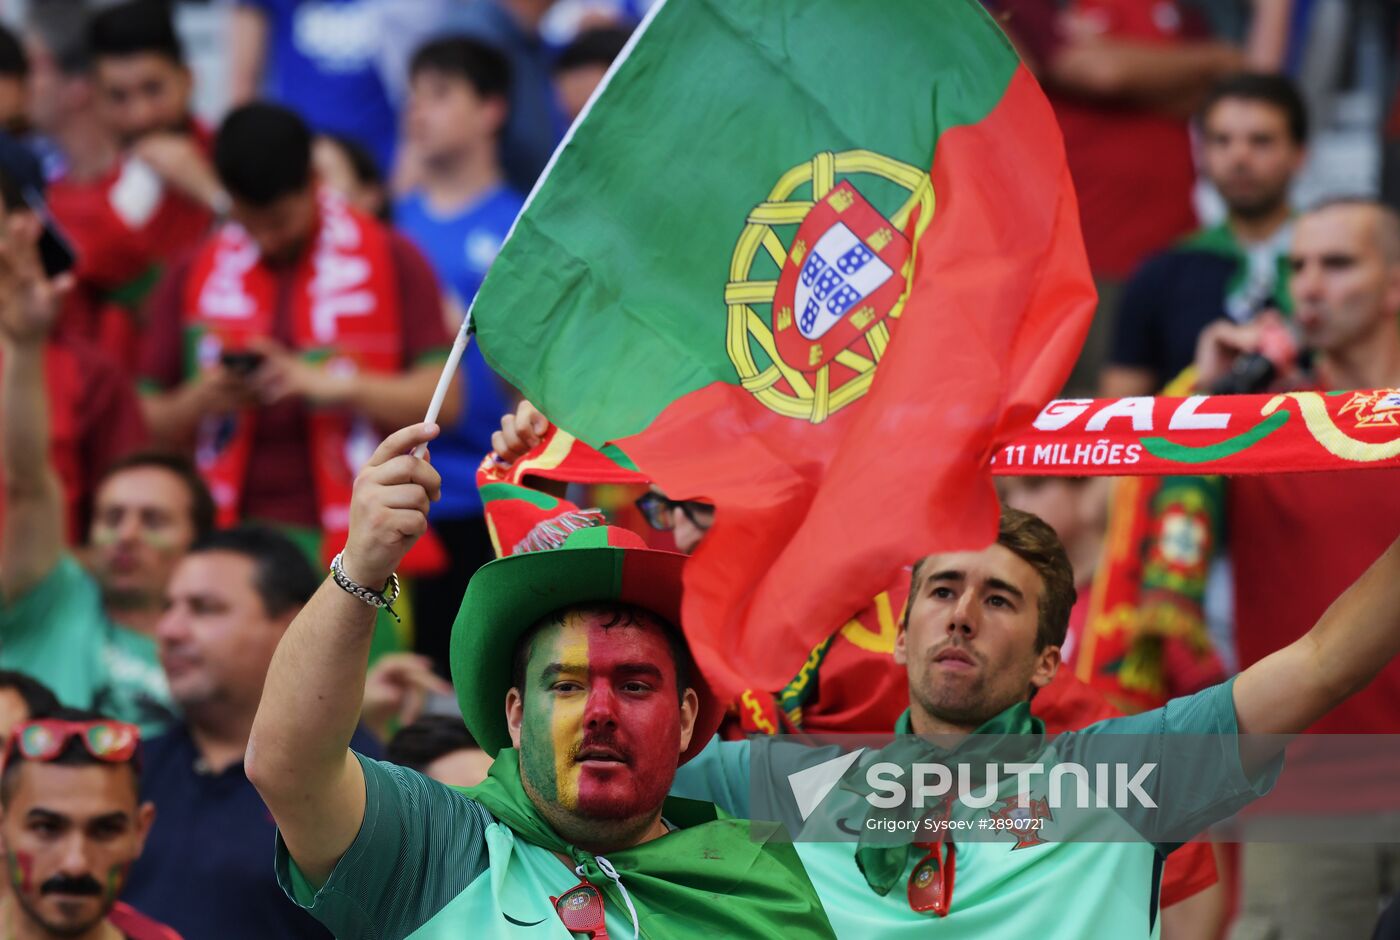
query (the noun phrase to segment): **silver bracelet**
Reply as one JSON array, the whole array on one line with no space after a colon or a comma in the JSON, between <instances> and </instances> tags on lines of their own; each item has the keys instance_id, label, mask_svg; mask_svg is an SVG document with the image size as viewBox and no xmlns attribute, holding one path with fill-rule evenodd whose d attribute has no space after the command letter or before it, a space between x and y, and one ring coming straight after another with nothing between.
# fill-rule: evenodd
<instances>
[{"instance_id":1,"label":"silver bracelet","mask_svg":"<svg viewBox=\"0 0 1400 940\"><path fill-rule=\"evenodd\" d=\"M392 606L400 594L400 585L397 573L391 574L383 592L376 591L359 584L350 578L343 569L343 551L331 561L330 570L334 582L348 593L374 608L387 610L398 623L400 619Z\"/></svg>"}]
</instances>

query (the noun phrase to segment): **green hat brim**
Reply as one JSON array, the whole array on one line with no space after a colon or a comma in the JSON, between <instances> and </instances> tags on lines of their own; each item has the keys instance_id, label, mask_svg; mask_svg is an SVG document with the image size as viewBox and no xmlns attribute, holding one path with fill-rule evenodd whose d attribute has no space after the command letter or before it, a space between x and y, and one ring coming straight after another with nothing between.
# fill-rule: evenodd
<instances>
[{"instance_id":1,"label":"green hat brim","mask_svg":"<svg viewBox=\"0 0 1400 940\"><path fill-rule=\"evenodd\" d=\"M679 628L682 573L686 555L649 549L601 546L586 548L561 548L507 556L484 565L470 580L452 631L450 654L452 676L464 722L480 746L492 757L511 744L504 703L512 682L512 660L519 641L541 618L562 608L589 603L625 603L652 611ZM718 728L725 712L697 670L689 682L699 697L699 708L690 744L679 760L682 764L704 748Z\"/></svg>"}]
</instances>

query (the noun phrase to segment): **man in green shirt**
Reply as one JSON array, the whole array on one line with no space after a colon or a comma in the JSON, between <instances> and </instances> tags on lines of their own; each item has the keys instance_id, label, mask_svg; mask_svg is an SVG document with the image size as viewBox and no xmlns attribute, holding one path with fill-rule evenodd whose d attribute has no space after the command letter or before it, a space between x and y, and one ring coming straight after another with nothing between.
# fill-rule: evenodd
<instances>
[{"instance_id":1,"label":"man in green shirt","mask_svg":"<svg viewBox=\"0 0 1400 940\"><path fill-rule=\"evenodd\" d=\"M452 672L464 717L476 740L496 759L484 784L461 792L409 770L367 759L347 747L358 717L375 611L397 595L395 569L425 526L441 480L429 463L408 453L436 436L437 426L415 425L387 437L356 481L347 542L327 581L287 629L268 673L244 768L278 823L277 871L286 891L341 938L509 937L532 927L539 936L566 937L573 931L650 938L769 936L830 937L829 922L792 846L772 839L773 829L721 816L710 804L666 798L678 765L694 756L716 730L723 711L695 671L678 631L682 555L647 550L637 535L609 527L576 531L560 548L499 559L482 568L470 581L452 636Z\"/></svg>"},{"instance_id":2,"label":"man in green shirt","mask_svg":"<svg viewBox=\"0 0 1400 940\"><path fill-rule=\"evenodd\" d=\"M145 735L159 730L170 718L170 697L151 633L162 609L164 587L177 561L196 537L213 527L213 502L187 460L163 455L137 455L118 462L96 486L88 572L65 548L62 490L49 451L53 433L46 385L44 344L58 311L59 291L44 274L36 250L40 222L30 211L4 212L0 234L0 404L0 468L6 484L3 530L0 534L0 668L23 671L46 683L66 705L96 710L139 726Z\"/></svg>"},{"instance_id":3,"label":"man in green shirt","mask_svg":"<svg viewBox=\"0 0 1400 940\"><path fill-rule=\"evenodd\" d=\"M1400 540L1331 607L1310 633L1224 683L1137 716L1107 720L1039 744L1045 728L1029 714L1029 698L1052 679L1076 594L1069 562L1053 530L1031 514L1006 509L996 544L982 550L928 556L917 565L894 655L908 671L911 707L894 730L919 736L976 733L961 746L995 744L1029 748L1011 759L1092 764L1133 758L1157 764L1156 812L1055 812L1046 829L1007 834L1002 842L952 836L938 847L863 835L846 838L815 827L846 824L848 834L879 817L848 773L812 816L795 845L838 936L925 937L936 919L939 938L1045 935L1078 939L1156 936L1161 861L1177 842L1230 815L1270 788L1281 762L1282 735L1297 733L1365 684L1400 651ZM679 771L673 794L710 800L740 816L767 814L772 808L749 806L755 778L785 787L791 774L831 759L832 751L767 740L762 747L746 742L717 742ZM1013 787L997 790L1002 811L1018 796ZM907 738L875 757L895 760ZM940 903L915 907L933 894ZM1104 826L1120 825L1120 834L1105 833Z\"/></svg>"}]
</instances>

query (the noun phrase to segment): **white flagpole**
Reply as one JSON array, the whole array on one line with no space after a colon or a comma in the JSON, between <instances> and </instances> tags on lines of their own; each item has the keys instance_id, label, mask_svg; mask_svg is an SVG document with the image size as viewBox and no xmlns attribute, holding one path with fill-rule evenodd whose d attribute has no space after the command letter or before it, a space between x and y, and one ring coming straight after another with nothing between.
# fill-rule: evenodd
<instances>
[{"instance_id":1,"label":"white flagpole","mask_svg":"<svg viewBox=\"0 0 1400 940\"><path fill-rule=\"evenodd\" d=\"M435 423L437 419L453 378L470 341L471 313L467 310L439 379L425 416L424 423ZM415 457L422 458L426 450L427 444L419 444L412 452Z\"/></svg>"}]
</instances>

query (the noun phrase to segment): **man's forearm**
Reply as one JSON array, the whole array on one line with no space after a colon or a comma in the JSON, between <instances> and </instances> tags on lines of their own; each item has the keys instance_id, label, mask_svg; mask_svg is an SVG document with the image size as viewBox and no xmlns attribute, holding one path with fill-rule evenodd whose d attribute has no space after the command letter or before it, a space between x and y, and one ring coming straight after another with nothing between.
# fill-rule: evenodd
<instances>
[{"instance_id":1,"label":"man's forearm","mask_svg":"<svg viewBox=\"0 0 1400 940\"><path fill-rule=\"evenodd\" d=\"M1364 687L1400 653L1400 540L1396 540L1324 614L1309 635L1314 639L1317 656L1315 671L1319 685L1330 691L1333 700L1327 704L1327 710Z\"/></svg>"},{"instance_id":2,"label":"man's forearm","mask_svg":"<svg viewBox=\"0 0 1400 940\"><path fill-rule=\"evenodd\" d=\"M347 748L362 709L366 667L377 610L328 579L289 625L270 666L249 743L244 769L271 811L293 858L313 883L325 879L354 840L365 817L365 780L359 761ZM381 591L413 544L426 532L429 504L440 495L441 479L428 461L410 456L409 451L436 438L438 427L420 424L400 429L382 442L356 478L350 510L350 528L342 558L347 578L371 590Z\"/></svg>"},{"instance_id":3,"label":"man's forearm","mask_svg":"<svg viewBox=\"0 0 1400 940\"><path fill-rule=\"evenodd\" d=\"M1246 669L1237 679L1234 690L1235 705L1242 732L1284 734L1301 732L1373 679L1400 653L1400 540L1396 541L1329 607L1315 626L1303 637Z\"/></svg>"},{"instance_id":4,"label":"man's forearm","mask_svg":"<svg viewBox=\"0 0 1400 940\"><path fill-rule=\"evenodd\" d=\"M6 485L21 492L32 489L39 485L49 467L50 428L44 363L45 351L42 345L28 344L22 345L6 342L0 344L0 357L3 361L3 372L0 376L0 412L3 416L3 463Z\"/></svg>"},{"instance_id":5,"label":"man's forearm","mask_svg":"<svg viewBox=\"0 0 1400 940\"><path fill-rule=\"evenodd\" d=\"M52 570L63 547L62 488L50 458L49 410L44 367L45 350L41 344L0 343L3 365L0 369L0 462L3 469L6 493L5 529L0 540L0 590L8 600L20 596Z\"/></svg>"},{"instance_id":6,"label":"man's forearm","mask_svg":"<svg viewBox=\"0 0 1400 940\"><path fill-rule=\"evenodd\" d=\"M1152 106L1201 95L1221 76L1242 67L1243 58L1238 51L1224 44L1200 43L1182 47L1163 46L1115 40L1074 43L1056 56L1048 71L1053 83L1069 91L1095 96L1125 99Z\"/></svg>"},{"instance_id":7,"label":"man's forearm","mask_svg":"<svg viewBox=\"0 0 1400 940\"><path fill-rule=\"evenodd\" d=\"M202 415L192 382L187 382L167 391L148 392L141 395L141 406L144 419L154 441L162 445L172 447L184 447L192 441Z\"/></svg>"},{"instance_id":8,"label":"man's forearm","mask_svg":"<svg viewBox=\"0 0 1400 940\"><path fill-rule=\"evenodd\" d=\"M327 580L289 626L271 662L249 743L245 770L271 811L295 860L309 877L324 878L357 834L364 809L364 784L356 761L348 748L359 719L370 645L376 617L375 610Z\"/></svg>"},{"instance_id":9,"label":"man's forearm","mask_svg":"<svg viewBox=\"0 0 1400 940\"><path fill-rule=\"evenodd\" d=\"M394 375L378 374L357 374L349 380L346 401L347 406L381 427L400 427L422 420L441 372L442 363L417 365L407 372ZM446 426L455 422L460 402L460 370L444 401L442 411L438 419L439 424Z\"/></svg>"}]
</instances>

